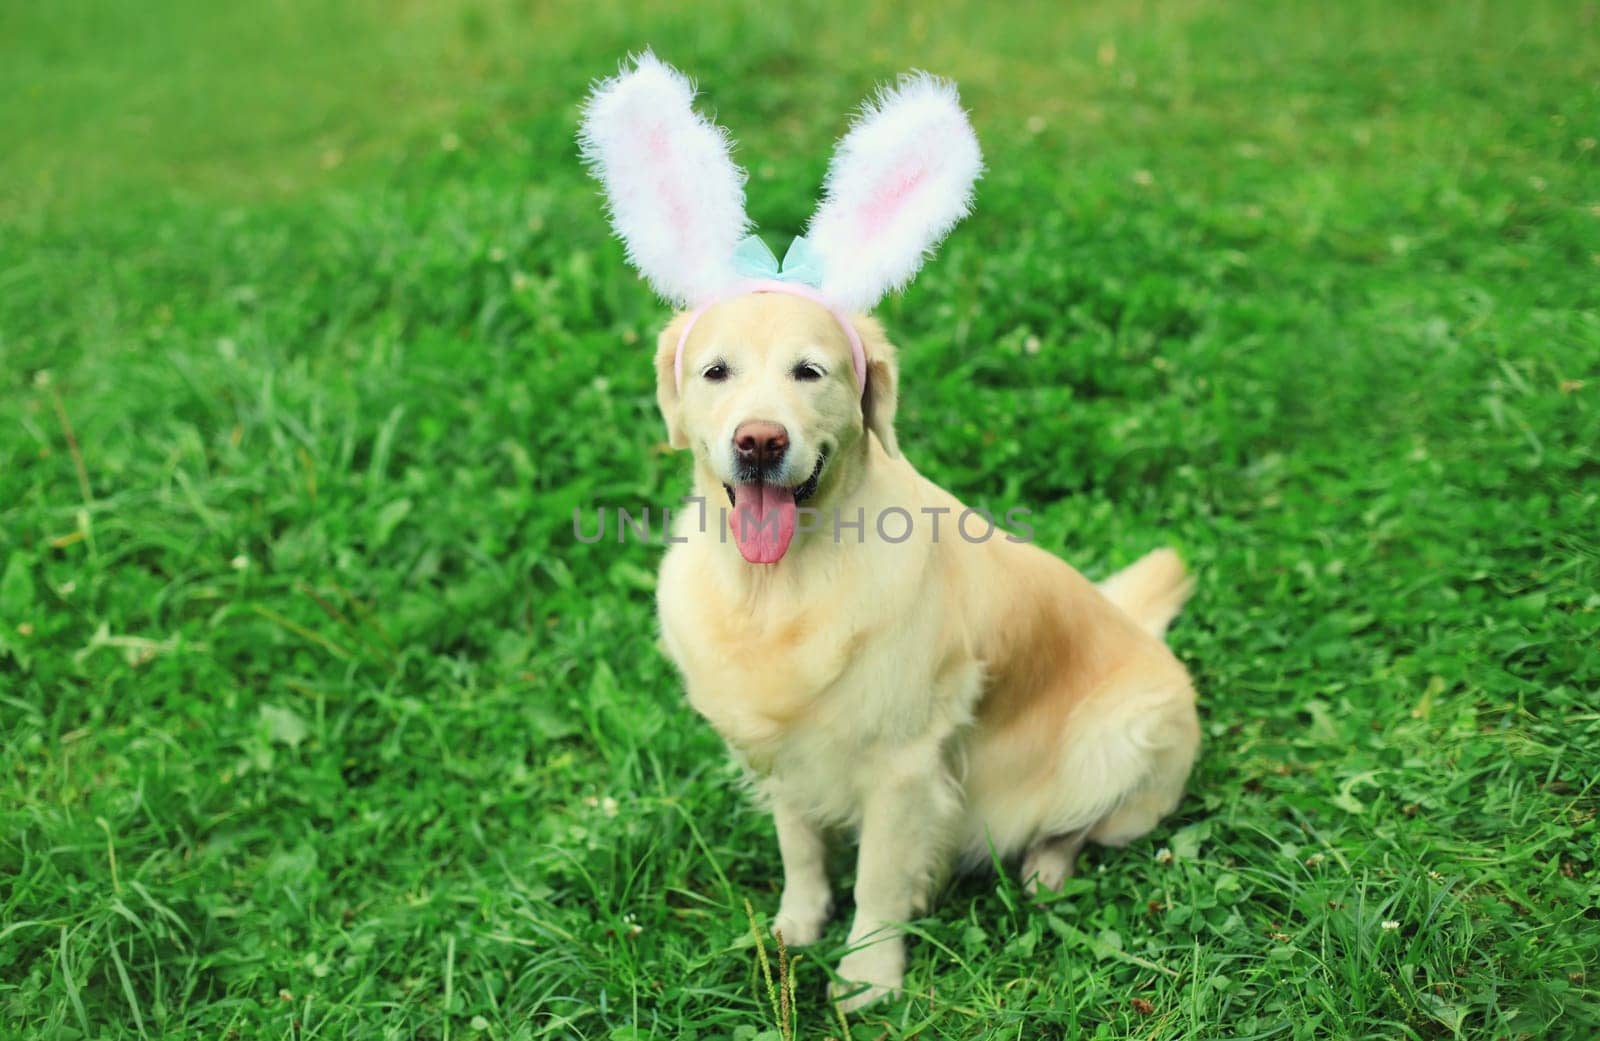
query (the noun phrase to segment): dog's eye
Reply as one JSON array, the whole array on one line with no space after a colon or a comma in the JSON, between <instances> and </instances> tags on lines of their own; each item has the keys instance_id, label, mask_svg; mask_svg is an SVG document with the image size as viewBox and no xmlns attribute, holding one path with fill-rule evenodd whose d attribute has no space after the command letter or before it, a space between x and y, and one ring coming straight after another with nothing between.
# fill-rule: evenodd
<instances>
[{"instance_id":1,"label":"dog's eye","mask_svg":"<svg viewBox=\"0 0 1600 1041\"><path fill-rule=\"evenodd\" d=\"M808 362L801 362L795 366L792 372L793 378L798 381L815 381L821 379L825 373L820 367Z\"/></svg>"},{"instance_id":2,"label":"dog's eye","mask_svg":"<svg viewBox=\"0 0 1600 1041\"><path fill-rule=\"evenodd\" d=\"M711 382L722 382L728 377L729 373L728 367L723 363L719 362L713 364L705 369L703 373L704 378Z\"/></svg>"}]
</instances>

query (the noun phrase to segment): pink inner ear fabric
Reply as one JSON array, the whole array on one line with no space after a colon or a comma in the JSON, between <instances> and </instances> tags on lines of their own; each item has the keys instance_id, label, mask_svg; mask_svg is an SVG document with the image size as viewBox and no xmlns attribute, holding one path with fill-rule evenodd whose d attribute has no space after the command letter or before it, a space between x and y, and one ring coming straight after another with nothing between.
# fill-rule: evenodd
<instances>
[{"instance_id":1,"label":"pink inner ear fabric","mask_svg":"<svg viewBox=\"0 0 1600 1041\"><path fill-rule=\"evenodd\" d=\"M669 176L661 176L656 179L656 188L661 198L669 222L678 239L681 250L691 244L694 228L689 207ZM668 168L673 158L672 143L660 127L653 127L645 135L647 148L655 162L663 168Z\"/></svg>"},{"instance_id":2,"label":"pink inner ear fabric","mask_svg":"<svg viewBox=\"0 0 1600 1041\"><path fill-rule=\"evenodd\" d=\"M891 177L884 180L873 193L859 215L864 228L869 234L876 234L894 217L907 197L914 191L924 178L926 171L921 163L912 163L898 171Z\"/></svg>"},{"instance_id":3,"label":"pink inner ear fabric","mask_svg":"<svg viewBox=\"0 0 1600 1041\"><path fill-rule=\"evenodd\" d=\"M733 297L750 293L780 293L806 298L826 308L844 332L851 346L853 367L859 392L863 396L866 388L866 362L864 350L860 337L854 326L845 315L827 303L817 291L805 285L774 280L757 280L740 284L727 294L699 306L692 311L677 341L674 360L674 376L676 385L681 392L683 354L689 335L701 316L708 308Z\"/></svg>"}]
</instances>

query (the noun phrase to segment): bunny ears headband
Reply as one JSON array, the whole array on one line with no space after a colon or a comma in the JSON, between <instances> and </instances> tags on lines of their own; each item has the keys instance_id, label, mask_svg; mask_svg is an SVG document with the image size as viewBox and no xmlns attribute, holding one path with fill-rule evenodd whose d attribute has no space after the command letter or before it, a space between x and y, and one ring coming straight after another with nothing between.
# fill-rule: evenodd
<instances>
[{"instance_id":1,"label":"bunny ears headband","mask_svg":"<svg viewBox=\"0 0 1600 1041\"><path fill-rule=\"evenodd\" d=\"M850 340L858 386L865 391L865 355L848 313L869 311L889 291L907 285L937 243L969 212L973 183L982 171L981 151L952 84L924 73L909 74L868 101L833 155L821 200L804 236L793 241L781 265L752 230L744 206L745 173L733 163L729 133L693 110L694 86L682 74L647 51L631 59L618 76L599 82L585 105L579 137L583 157L604 189L614 230L624 243L629 261L665 301L693 310L678 340L674 369L680 384L683 348L697 319L712 304L749 292L779 292L808 298L830 309Z\"/></svg>"}]
</instances>

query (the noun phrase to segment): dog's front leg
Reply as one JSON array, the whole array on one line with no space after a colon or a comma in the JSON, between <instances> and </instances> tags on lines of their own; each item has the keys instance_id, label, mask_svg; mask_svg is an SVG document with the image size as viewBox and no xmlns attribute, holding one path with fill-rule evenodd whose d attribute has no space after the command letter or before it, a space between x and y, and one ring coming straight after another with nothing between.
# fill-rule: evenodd
<instances>
[{"instance_id":1,"label":"dog's front leg","mask_svg":"<svg viewBox=\"0 0 1600 1041\"><path fill-rule=\"evenodd\" d=\"M939 766L931 763L928 769L896 774L869 796L863 813L855 890L856 911L848 942L854 950L840 962L834 992L843 1011L851 1012L898 991L903 981L906 951L900 925L925 908L932 885L941 872L940 860L958 806Z\"/></svg>"},{"instance_id":2,"label":"dog's front leg","mask_svg":"<svg viewBox=\"0 0 1600 1041\"><path fill-rule=\"evenodd\" d=\"M817 940L832 909L832 898L826 871L825 839L821 831L808 820L780 802L775 801L773 810L784 874L784 887L773 929L787 946L804 946Z\"/></svg>"}]
</instances>

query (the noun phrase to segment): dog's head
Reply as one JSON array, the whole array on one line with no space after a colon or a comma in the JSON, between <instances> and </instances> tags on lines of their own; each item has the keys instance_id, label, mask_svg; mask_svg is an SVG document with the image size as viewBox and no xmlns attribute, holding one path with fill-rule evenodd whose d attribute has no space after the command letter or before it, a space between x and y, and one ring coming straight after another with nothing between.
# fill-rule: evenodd
<instances>
[{"instance_id":1,"label":"dog's head","mask_svg":"<svg viewBox=\"0 0 1600 1041\"><path fill-rule=\"evenodd\" d=\"M852 471L866 461L869 430L890 454L896 453L892 424L896 382L892 350L867 312L889 291L904 286L970 206L973 183L983 169L979 147L953 84L925 74L910 74L869 101L834 153L820 205L780 266L760 238L752 236L744 205L744 173L732 162L728 132L693 111L694 88L685 76L648 53L632 58L617 77L598 83L585 108L580 134L583 155L604 188L613 224L632 262L663 298L687 310L664 331L657 353L659 396L672 444L693 449L702 473L726 488L736 510L731 525L747 561L773 564L784 555L795 530L796 511L847 489Z\"/></svg>"},{"instance_id":2,"label":"dog's head","mask_svg":"<svg viewBox=\"0 0 1600 1041\"><path fill-rule=\"evenodd\" d=\"M789 548L800 508L822 509L852 485L865 461L869 431L891 457L898 452L893 426L897 379L894 352L875 320L861 316L849 318L866 354L865 388L858 387L850 341L833 312L816 302L794 295L767 293L738 296L704 310L692 326L679 363L676 352L690 314L681 314L661 333L656 354L657 396L672 447L691 449L701 472L725 489L732 512L729 525L745 558L753 563L776 563Z\"/></svg>"}]
</instances>

